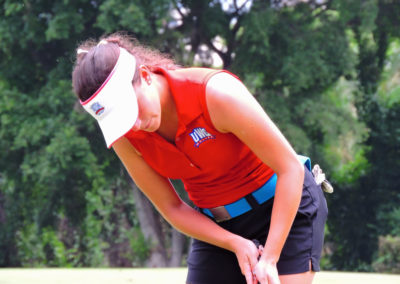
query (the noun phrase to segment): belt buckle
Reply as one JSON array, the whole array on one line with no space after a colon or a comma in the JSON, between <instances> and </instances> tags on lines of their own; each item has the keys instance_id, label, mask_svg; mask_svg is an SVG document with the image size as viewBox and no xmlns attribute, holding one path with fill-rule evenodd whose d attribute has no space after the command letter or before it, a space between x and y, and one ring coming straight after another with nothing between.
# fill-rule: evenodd
<instances>
[{"instance_id":1,"label":"belt buckle","mask_svg":"<svg viewBox=\"0 0 400 284\"><path fill-rule=\"evenodd\" d=\"M231 216L225 207L226 206L218 206L220 207L211 208L209 209L213 216L217 223L218 222L226 221L232 218L231 217Z\"/></svg>"}]
</instances>

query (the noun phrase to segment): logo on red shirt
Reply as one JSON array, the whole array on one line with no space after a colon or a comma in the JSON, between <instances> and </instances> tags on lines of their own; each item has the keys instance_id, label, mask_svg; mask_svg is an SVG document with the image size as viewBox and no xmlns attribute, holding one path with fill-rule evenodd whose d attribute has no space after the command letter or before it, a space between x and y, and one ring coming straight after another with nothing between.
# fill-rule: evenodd
<instances>
[{"instance_id":1,"label":"logo on red shirt","mask_svg":"<svg viewBox=\"0 0 400 284\"><path fill-rule=\"evenodd\" d=\"M194 142L194 146L198 148L200 145L201 144L206 141L211 139L215 139L216 138L215 135L212 135L205 130L207 129L200 127L196 128L195 127L191 133L189 133L189 134L191 138L192 138Z\"/></svg>"}]
</instances>

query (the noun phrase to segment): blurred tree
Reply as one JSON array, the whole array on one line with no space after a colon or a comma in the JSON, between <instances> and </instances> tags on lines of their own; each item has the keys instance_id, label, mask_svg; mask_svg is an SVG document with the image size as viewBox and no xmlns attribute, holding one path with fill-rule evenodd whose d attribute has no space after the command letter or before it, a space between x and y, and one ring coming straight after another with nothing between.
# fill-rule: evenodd
<instances>
[{"instance_id":1,"label":"blurred tree","mask_svg":"<svg viewBox=\"0 0 400 284\"><path fill-rule=\"evenodd\" d=\"M263 1L254 1L252 13L247 15L244 19L240 38L235 54L235 60L232 67L236 73L240 74L248 81L253 82L254 93L264 106L299 152L307 153L321 163L326 164L323 155L323 146L342 134L348 132L355 124L346 124L345 121L355 121L355 117L345 109L340 108L331 103L326 91L333 87L339 78L349 76L354 67L354 58L349 46L344 25L340 22L337 14L323 10L328 8L314 6L306 3L302 3L284 8L276 8ZM280 1L275 1L276 6Z\"/></svg>"},{"instance_id":2,"label":"blurred tree","mask_svg":"<svg viewBox=\"0 0 400 284\"><path fill-rule=\"evenodd\" d=\"M96 26L102 5L99 1L0 1L0 43L0 107L1 113L0 126L0 138L1 208L2 214L0 234L0 266L30 265L96 265L127 266L143 264L148 255L142 250L150 245L141 236L141 231L136 229L139 225L134 210L134 202L120 162L105 149L103 139L92 121L88 120L71 91L70 76L75 47L79 41L92 37L97 38L106 31ZM57 252L63 249L68 258L60 259ZM64 249L55 240L56 236L63 243Z\"/></svg>"},{"instance_id":3,"label":"blurred tree","mask_svg":"<svg viewBox=\"0 0 400 284\"><path fill-rule=\"evenodd\" d=\"M173 55L183 65L215 66L218 56L224 67L238 73L298 151L308 154L334 177L337 192L330 197L329 240L335 242L337 248L330 264L337 269L357 269L370 262L377 247L378 235L395 234L398 217L397 169L399 165L399 90L391 86L389 97L386 93L388 83L398 76L394 65L387 64L388 49L399 35L399 3L391 0L317 0L313 1L281 0L162 0L146 1L96 0L18 1L0 0L0 266L26 265L83 266L181 265L187 245L186 239L166 224L127 176L120 163L105 147L100 131L82 110L71 91L70 78L75 48L80 41L123 29L146 44ZM176 183L177 189L182 193L180 184ZM398 62L392 57L389 62Z\"/></svg>"},{"instance_id":4,"label":"blurred tree","mask_svg":"<svg viewBox=\"0 0 400 284\"><path fill-rule=\"evenodd\" d=\"M378 97L378 87L385 75L385 68L396 72L400 69L390 68L393 62L393 58L388 62L388 48L400 35L398 27L400 23L400 2L381 0L379 1L332 1L332 9L336 9L339 13L342 21L347 25L356 51L358 62L356 68L359 87L355 93L358 118L367 126L369 134L364 143L364 153L367 163L363 160L355 167L362 170L354 183L343 183L345 190L333 196L331 206L335 208L331 215L331 230L336 232L334 238L339 247L333 261L337 269L370 269L371 262L376 253L378 244L378 236L390 233L390 213L397 208L400 197L398 193L399 183L397 169L400 163L399 133L400 129L399 118L399 104L395 103L390 106L383 100Z\"/></svg>"}]
</instances>

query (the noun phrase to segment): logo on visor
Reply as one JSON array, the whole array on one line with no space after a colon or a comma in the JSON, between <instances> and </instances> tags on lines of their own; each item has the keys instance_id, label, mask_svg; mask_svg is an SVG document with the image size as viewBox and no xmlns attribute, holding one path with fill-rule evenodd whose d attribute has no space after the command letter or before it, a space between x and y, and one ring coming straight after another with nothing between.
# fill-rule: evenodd
<instances>
[{"instance_id":1,"label":"logo on visor","mask_svg":"<svg viewBox=\"0 0 400 284\"><path fill-rule=\"evenodd\" d=\"M104 107L97 102L96 102L91 105L91 109L95 112L96 115L101 115L104 111Z\"/></svg>"}]
</instances>

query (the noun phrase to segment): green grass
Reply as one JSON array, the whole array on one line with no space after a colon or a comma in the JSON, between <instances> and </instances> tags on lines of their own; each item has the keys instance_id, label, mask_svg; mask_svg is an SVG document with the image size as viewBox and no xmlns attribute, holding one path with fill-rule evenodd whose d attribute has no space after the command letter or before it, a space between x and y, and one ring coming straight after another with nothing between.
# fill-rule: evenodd
<instances>
[{"instance_id":1,"label":"green grass","mask_svg":"<svg viewBox=\"0 0 400 284\"><path fill-rule=\"evenodd\" d=\"M186 268L168 269L49 269L45 269L0 269L0 284L92 284L151 284L174 284L185 283ZM400 275L389 275L383 274L361 273L333 272L321 272L316 275L314 284L372 284L400 284Z\"/></svg>"}]
</instances>

